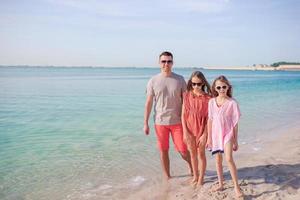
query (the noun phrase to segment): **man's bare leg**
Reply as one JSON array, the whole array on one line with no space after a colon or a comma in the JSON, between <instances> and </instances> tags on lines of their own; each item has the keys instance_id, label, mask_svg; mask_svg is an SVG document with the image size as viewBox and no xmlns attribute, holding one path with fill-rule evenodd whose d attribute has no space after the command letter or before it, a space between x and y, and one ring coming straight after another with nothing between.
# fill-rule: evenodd
<instances>
[{"instance_id":1,"label":"man's bare leg","mask_svg":"<svg viewBox=\"0 0 300 200\"><path fill-rule=\"evenodd\" d=\"M170 173L170 165L169 154L168 150L162 150L160 153L161 162L164 178L168 180L169 179L171 178Z\"/></svg>"},{"instance_id":2,"label":"man's bare leg","mask_svg":"<svg viewBox=\"0 0 300 200\"><path fill-rule=\"evenodd\" d=\"M188 164L190 173L192 174L190 175L193 175L193 171L191 161L191 157L189 151L188 150L185 152L179 152L181 156Z\"/></svg>"}]
</instances>

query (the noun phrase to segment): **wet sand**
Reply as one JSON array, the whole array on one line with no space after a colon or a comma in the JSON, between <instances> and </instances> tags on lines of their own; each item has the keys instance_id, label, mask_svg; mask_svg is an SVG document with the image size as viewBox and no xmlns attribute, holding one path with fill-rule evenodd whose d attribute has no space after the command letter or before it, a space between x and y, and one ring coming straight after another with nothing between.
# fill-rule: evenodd
<instances>
[{"instance_id":1,"label":"wet sand","mask_svg":"<svg viewBox=\"0 0 300 200\"><path fill-rule=\"evenodd\" d=\"M300 127L287 130L277 137L272 140L262 141L262 148L258 150L247 144L241 145L239 152L234 154L235 161L238 169L239 183L245 195L243 199L265 199L269 200L280 199L300 199ZM217 185L217 178L214 166L214 159L207 155L208 164L204 186L195 188L190 185L191 176L187 174L176 174L173 178L168 181L160 182L156 181L151 185L141 186L141 188L129 195L122 196L126 199L141 199L182 200L185 199L202 200L212 199L210 200L236 199L234 192L230 174L225 162L223 161L224 170L225 186L223 191L212 192Z\"/></svg>"}]
</instances>

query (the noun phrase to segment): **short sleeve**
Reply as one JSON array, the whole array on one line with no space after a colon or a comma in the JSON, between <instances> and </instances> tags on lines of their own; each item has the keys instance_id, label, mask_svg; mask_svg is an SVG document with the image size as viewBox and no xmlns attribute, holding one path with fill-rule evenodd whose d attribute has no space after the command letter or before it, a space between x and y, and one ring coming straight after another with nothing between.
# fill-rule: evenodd
<instances>
[{"instance_id":1,"label":"short sleeve","mask_svg":"<svg viewBox=\"0 0 300 200\"><path fill-rule=\"evenodd\" d=\"M211 98L208 103L208 119L213 120L213 103L212 105L213 101L213 98Z\"/></svg>"},{"instance_id":2,"label":"short sleeve","mask_svg":"<svg viewBox=\"0 0 300 200\"><path fill-rule=\"evenodd\" d=\"M185 108L186 108L189 101L188 102L189 98L188 100L189 96L189 92L188 91L184 91L186 92L183 92L183 96L182 94L184 103Z\"/></svg>"},{"instance_id":3,"label":"short sleeve","mask_svg":"<svg viewBox=\"0 0 300 200\"><path fill-rule=\"evenodd\" d=\"M238 104L234 99L232 106L232 121L234 126L236 126L236 125L238 122L240 118L241 114L240 109Z\"/></svg>"},{"instance_id":4,"label":"short sleeve","mask_svg":"<svg viewBox=\"0 0 300 200\"><path fill-rule=\"evenodd\" d=\"M154 96L154 92L153 88L152 79L150 79L147 84L146 92L147 96Z\"/></svg>"},{"instance_id":5,"label":"short sleeve","mask_svg":"<svg viewBox=\"0 0 300 200\"><path fill-rule=\"evenodd\" d=\"M182 82L182 92L185 92L187 89L187 85L183 77Z\"/></svg>"}]
</instances>

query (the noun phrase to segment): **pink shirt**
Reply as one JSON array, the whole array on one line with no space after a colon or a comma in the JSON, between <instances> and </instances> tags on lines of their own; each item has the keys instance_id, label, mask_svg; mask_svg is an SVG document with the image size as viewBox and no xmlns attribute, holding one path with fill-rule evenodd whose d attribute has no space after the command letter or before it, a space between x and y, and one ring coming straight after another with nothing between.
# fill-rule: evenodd
<instances>
[{"instance_id":1,"label":"pink shirt","mask_svg":"<svg viewBox=\"0 0 300 200\"><path fill-rule=\"evenodd\" d=\"M212 98L209 102L208 109L208 118L213 121L212 122L212 154L219 152L224 152L224 147L227 142L233 137L233 134L234 128L237 124L241 115L240 112L239 106L237 102L237 101L232 98L229 99L221 106L220 107L217 105L216 98Z\"/></svg>"}]
</instances>

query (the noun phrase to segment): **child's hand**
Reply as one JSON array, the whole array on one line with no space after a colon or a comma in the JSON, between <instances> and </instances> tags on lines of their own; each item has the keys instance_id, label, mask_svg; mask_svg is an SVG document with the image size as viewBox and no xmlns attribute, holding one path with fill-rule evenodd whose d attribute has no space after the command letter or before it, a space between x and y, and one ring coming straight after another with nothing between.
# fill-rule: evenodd
<instances>
[{"instance_id":1,"label":"child's hand","mask_svg":"<svg viewBox=\"0 0 300 200\"><path fill-rule=\"evenodd\" d=\"M191 141L190 133L188 132L184 132L183 135L183 140L185 144L189 144Z\"/></svg>"},{"instance_id":2,"label":"child's hand","mask_svg":"<svg viewBox=\"0 0 300 200\"><path fill-rule=\"evenodd\" d=\"M205 146L207 141L206 135L203 134L200 138L199 141L199 145L201 146Z\"/></svg>"},{"instance_id":3,"label":"child's hand","mask_svg":"<svg viewBox=\"0 0 300 200\"><path fill-rule=\"evenodd\" d=\"M211 150L212 148L212 142L209 138L206 143L206 149Z\"/></svg>"},{"instance_id":4,"label":"child's hand","mask_svg":"<svg viewBox=\"0 0 300 200\"><path fill-rule=\"evenodd\" d=\"M233 151L237 151L239 147L238 142L237 140L233 140Z\"/></svg>"}]
</instances>

